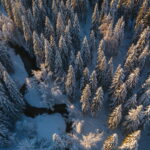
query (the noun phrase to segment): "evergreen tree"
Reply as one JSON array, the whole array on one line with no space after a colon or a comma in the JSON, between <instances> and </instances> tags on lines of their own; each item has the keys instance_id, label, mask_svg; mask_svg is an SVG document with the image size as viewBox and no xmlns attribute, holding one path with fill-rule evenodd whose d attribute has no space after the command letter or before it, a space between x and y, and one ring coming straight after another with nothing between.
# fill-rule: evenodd
<instances>
[{"instance_id":1,"label":"evergreen tree","mask_svg":"<svg viewBox=\"0 0 150 150\"><path fill-rule=\"evenodd\" d=\"M23 28L24 38L27 44L29 49L31 48L32 44L32 32L30 28L29 24L25 16L22 16L22 24Z\"/></svg>"},{"instance_id":2,"label":"evergreen tree","mask_svg":"<svg viewBox=\"0 0 150 150\"><path fill-rule=\"evenodd\" d=\"M117 16L116 18L117 14L118 9L117 11L118 0L112 0L110 4L110 13L114 20L116 20Z\"/></svg>"},{"instance_id":3,"label":"evergreen tree","mask_svg":"<svg viewBox=\"0 0 150 150\"><path fill-rule=\"evenodd\" d=\"M73 67L70 65L69 68L68 73L66 78L65 87L67 96L71 99L73 99L75 95L75 89L76 87L75 82L76 84L75 79L75 75Z\"/></svg>"},{"instance_id":4,"label":"evergreen tree","mask_svg":"<svg viewBox=\"0 0 150 150\"><path fill-rule=\"evenodd\" d=\"M150 89L150 77L149 75L145 82L142 86L143 89L146 90Z\"/></svg>"},{"instance_id":5,"label":"evergreen tree","mask_svg":"<svg viewBox=\"0 0 150 150\"><path fill-rule=\"evenodd\" d=\"M22 28L22 18L21 20L22 15L25 15L25 9L22 4L21 1L14 1L16 2L12 2L12 8L13 20L16 26L20 28L21 30Z\"/></svg>"},{"instance_id":6,"label":"evergreen tree","mask_svg":"<svg viewBox=\"0 0 150 150\"><path fill-rule=\"evenodd\" d=\"M64 37L67 44L69 54L74 53L75 53L75 51L73 47L72 39L71 34L71 30L69 25L67 25L65 30Z\"/></svg>"},{"instance_id":7,"label":"evergreen tree","mask_svg":"<svg viewBox=\"0 0 150 150\"><path fill-rule=\"evenodd\" d=\"M95 70L94 70L91 75L89 80L90 84L89 82L91 88L91 92L93 95L96 91L97 87L97 75Z\"/></svg>"},{"instance_id":8,"label":"evergreen tree","mask_svg":"<svg viewBox=\"0 0 150 150\"><path fill-rule=\"evenodd\" d=\"M85 87L87 83L88 85L89 81L89 69L87 67L83 70L82 77L80 83L80 90L83 90Z\"/></svg>"},{"instance_id":9,"label":"evergreen tree","mask_svg":"<svg viewBox=\"0 0 150 150\"><path fill-rule=\"evenodd\" d=\"M5 88L1 82L0 85L0 96L1 94L0 99L0 107L3 112L5 112L5 114L8 114L6 115L12 118L16 119L16 117L18 117L20 112L18 110L15 105L11 100L8 95L8 94L5 89ZM5 122L5 120L7 117L3 118L4 119L0 118L3 120L0 120L0 122L6 123Z\"/></svg>"},{"instance_id":10,"label":"evergreen tree","mask_svg":"<svg viewBox=\"0 0 150 150\"><path fill-rule=\"evenodd\" d=\"M80 51L77 53L77 55L75 61L75 67L76 77L77 81L81 79L83 70L84 68L84 66L82 58Z\"/></svg>"},{"instance_id":11,"label":"evergreen tree","mask_svg":"<svg viewBox=\"0 0 150 150\"><path fill-rule=\"evenodd\" d=\"M41 17L41 12L38 6L37 1L32 1L32 11L34 19L35 25L36 30L34 31L37 31L39 34L41 32L42 28L43 21Z\"/></svg>"},{"instance_id":12,"label":"evergreen tree","mask_svg":"<svg viewBox=\"0 0 150 150\"><path fill-rule=\"evenodd\" d=\"M91 92L89 84L86 84L85 88L83 90L80 101L82 104L82 109L83 113L87 113L89 111L90 107L90 106Z\"/></svg>"},{"instance_id":13,"label":"evergreen tree","mask_svg":"<svg viewBox=\"0 0 150 150\"><path fill-rule=\"evenodd\" d=\"M92 17L92 29L95 33L97 38L98 34L97 36L99 24L99 19L100 17L98 7L98 3L96 3Z\"/></svg>"},{"instance_id":14,"label":"evergreen tree","mask_svg":"<svg viewBox=\"0 0 150 150\"><path fill-rule=\"evenodd\" d=\"M46 39L49 40L50 36L53 35L51 36L55 37L55 34L53 26L48 17L46 16L45 20L45 24L44 33Z\"/></svg>"},{"instance_id":15,"label":"evergreen tree","mask_svg":"<svg viewBox=\"0 0 150 150\"><path fill-rule=\"evenodd\" d=\"M96 44L96 40L94 31L92 30L90 34L89 46L90 48L91 55L93 55L93 51L94 53L97 49Z\"/></svg>"},{"instance_id":16,"label":"evergreen tree","mask_svg":"<svg viewBox=\"0 0 150 150\"><path fill-rule=\"evenodd\" d=\"M34 53L36 57L36 62L38 67L40 67L40 66L43 62L44 58L42 48L43 46L41 41L37 33L34 31L33 34L33 45Z\"/></svg>"},{"instance_id":17,"label":"evergreen tree","mask_svg":"<svg viewBox=\"0 0 150 150\"><path fill-rule=\"evenodd\" d=\"M139 68L136 68L128 77L126 81L126 85L128 90L130 90L136 87L136 86L138 82L140 70Z\"/></svg>"},{"instance_id":18,"label":"evergreen tree","mask_svg":"<svg viewBox=\"0 0 150 150\"><path fill-rule=\"evenodd\" d=\"M51 34L50 39L50 45L54 53L55 55L55 53L58 49L55 41L55 39Z\"/></svg>"},{"instance_id":19,"label":"evergreen tree","mask_svg":"<svg viewBox=\"0 0 150 150\"><path fill-rule=\"evenodd\" d=\"M128 113L129 114L125 116L125 121L123 123L124 128L127 133L129 133L137 130L142 124L145 116L144 115L143 107L144 106L140 105L138 106L134 109L130 109Z\"/></svg>"},{"instance_id":20,"label":"evergreen tree","mask_svg":"<svg viewBox=\"0 0 150 150\"><path fill-rule=\"evenodd\" d=\"M109 116L108 121L108 125L110 129L116 129L120 123L122 118L122 105L117 105L119 106L115 107L111 114Z\"/></svg>"},{"instance_id":21,"label":"evergreen tree","mask_svg":"<svg viewBox=\"0 0 150 150\"><path fill-rule=\"evenodd\" d=\"M54 66L55 56L53 50L50 45L50 44L46 38L44 43L45 49L45 65L48 69L48 70L53 72L54 70Z\"/></svg>"},{"instance_id":22,"label":"evergreen tree","mask_svg":"<svg viewBox=\"0 0 150 150\"><path fill-rule=\"evenodd\" d=\"M139 102L139 104L141 104L145 106L150 105L150 89L147 90L143 92L145 93L142 94L138 100Z\"/></svg>"},{"instance_id":23,"label":"evergreen tree","mask_svg":"<svg viewBox=\"0 0 150 150\"><path fill-rule=\"evenodd\" d=\"M80 27L78 18L77 14L75 14L74 19L72 33L72 42L74 46L75 49L78 50L80 49L80 43L81 45L80 40Z\"/></svg>"},{"instance_id":24,"label":"evergreen tree","mask_svg":"<svg viewBox=\"0 0 150 150\"><path fill-rule=\"evenodd\" d=\"M138 148L138 142L140 138L141 132L140 130L136 130L138 131L134 131L133 133L127 135L124 139L121 145L118 149L121 150L137 150Z\"/></svg>"},{"instance_id":25,"label":"evergreen tree","mask_svg":"<svg viewBox=\"0 0 150 150\"><path fill-rule=\"evenodd\" d=\"M148 126L150 122L150 106L149 104L146 108L146 110L144 112L145 117L144 122L144 128L147 124Z\"/></svg>"},{"instance_id":26,"label":"evergreen tree","mask_svg":"<svg viewBox=\"0 0 150 150\"><path fill-rule=\"evenodd\" d=\"M85 36L83 41L81 50L83 61L85 66L88 66L91 62L91 55L89 46L86 36Z\"/></svg>"},{"instance_id":27,"label":"evergreen tree","mask_svg":"<svg viewBox=\"0 0 150 150\"><path fill-rule=\"evenodd\" d=\"M12 5L12 1L10 0L1 0L1 2L3 5L8 15L12 20L13 18Z\"/></svg>"},{"instance_id":28,"label":"evergreen tree","mask_svg":"<svg viewBox=\"0 0 150 150\"><path fill-rule=\"evenodd\" d=\"M102 6L101 6L100 19L102 20L104 16L108 14L109 10L109 0L103 0Z\"/></svg>"},{"instance_id":29,"label":"evergreen tree","mask_svg":"<svg viewBox=\"0 0 150 150\"><path fill-rule=\"evenodd\" d=\"M116 150L117 149L118 141L118 135L115 133L113 134L108 137L107 138L104 142L103 145L102 150Z\"/></svg>"},{"instance_id":30,"label":"evergreen tree","mask_svg":"<svg viewBox=\"0 0 150 150\"><path fill-rule=\"evenodd\" d=\"M138 58L138 65L141 71L142 71L146 63L146 59L148 58L149 53L148 52L149 46L147 45L144 49L143 51Z\"/></svg>"},{"instance_id":31,"label":"evergreen tree","mask_svg":"<svg viewBox=\"0 0 150 150\"><path fill-rule=\"evenodd\" d=\"M114 90L113 94L111 96L111 102L110 106L113 108L117 106L118 105L123 103L126 97L127 93L126 84L124 83L122 84L118 87L118 88Z\"/></svg>"},{"instance_id":32,"label":"evergreen tree","mask_svg":"<svg viewBox=\"0 0 150 150\"><path fill-rule=\"evenodd\" d=\"M138 62L137 59L137 51L136 47L132 45L129 49L127 58L126 59L124 65L124 70L126 74L128 74L133 71L136 67L138 63L136 62Z\"/></svg>"},{"instance_id":33,"label":"evergreen tree","mask_svg":"<svg viewBox=\"0 0 150 150\"><path fill-rule=\"evenodd\" d=\"M104 52L105 48L105 44L104 40L101 40L99 46L97 59L97 63L96 67L97 77L98 83L104 85L105 77L106 70L107 66L106 58Z\"/></svg>"},{"instance_id":34,"label":"evergreen tree","mask_svg":"<svg viewBox=\"0 0 150 150\"><path fill-rule=\"evenodd\" d=\"M123 83L124 77L124 73L122 67L121 69L121 65L118 65L118 66L114 75L112 81L109 91L110 96L113 92L114 91Z\"/></svg>"},{"instance_id":35,"label":"evergreen tree","mask_svg":"<svg viewBox=\"0 0 150 150\"><path fill-rule=\"evenodd\" d=\"M61 56L59 50L56 50L55 58L54 67L54 72L56 77L60 77L63 76L64 72L63 67Z\"/></svg>"},{"instance_id":36,"label":"evergreen tree","mask_svg":"<svg viewBox=\"0 0 150 150\"><path fill-rule=\"evenodd\" d=\"M65 27L62 14L59 12L57 16L56 29L57 39L57 41L64 32L65 31Z\"/></svg>"},{"instance_id":37,"label":"evergreen tree","mask_svg":"<svg viewBox=\"0 0 150 150\"><path fill-rule=\"evenodd\" d=\"M109 87L111 84L111 82L113 78L113 71L114 73L113 64L113 59L111 58L108 63L105 77L105 83L104 87L109 88Z\"/></svg>"},{"instance_id":38,"label":"evergreen tree","mask_svg":"<svg viewBox=\"0 0 150 150\"><path fill-rule=\"evenodd\" d=\"M6 88L9 93L9 95L12 99L14 103L19 110L22 110L25 104L24 99L23 101L23 97L16 86L15 82L13 81L6 71L3 71L3 80L5 84Z\"/></svg>"},{"instance_id":39,"label":"evergreen tree","mask_svg":"<svg viewBox=\"0 0 150 150\"><path fill-rule=\"evenodd\" d=\"M61 35L59 42L59 49L63 63L64 69L66 72L68 65L68 48L66 44L66 42L63 36Z\"/></svg>"},{"instance_id":40,"label":"evergreen tree","mask_svg":"<svg viewBox=\"0 0 150 150\"><path fill-rule=\"evenodd\" d=\"M92 116L95 116L96 114L102 107L104 99L104 95L102 87L99 87L95 93L95 95L93 99L92 98L91 110Z\"/></svg>"},{"instance_id":41,"label":"evergreen tree","mask_svg":"<svg viewBox=\"0 0 150 150\"><path fill-rule=\"evenodd\" d=\"M113 32L114 32L113 38L116 43L116 48L115 46L116 52L115 50L114 55L117 55L118 53L118 49L122 42L123 42L124 36L124 29L125 23L123 19L123 17L121 17L116 24Z\"/></svg>"},{"instance_id":42,"label":"evergreen tree","mask_svg":"<svg viewBox=\"0 0 150 150\"><path fill-rule=\"evenodd\" d=\"M8 53L8 47L4 46L6 45L1 44L0 47L0 61L5 68L6 68L8 72L13 72L14 71L13 64Z\"/></svg>"},{"instance_id":43,"label":"evergreen tree","mask_svg":"<svg viewBox=\"0 0 150 150\"><path fill-rule=\"evenodd\" d=\"M126 102L125 100L124 108L128 111L130 109L134 108L135 109L137 105L137 94L132 95Z\"/></svg>"}]
</instances>

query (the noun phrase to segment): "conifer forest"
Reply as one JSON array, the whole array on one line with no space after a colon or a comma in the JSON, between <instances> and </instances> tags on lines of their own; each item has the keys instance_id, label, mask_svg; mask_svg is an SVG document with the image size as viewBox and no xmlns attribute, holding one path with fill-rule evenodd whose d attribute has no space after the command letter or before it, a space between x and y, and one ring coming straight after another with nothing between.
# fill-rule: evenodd
<instances>
[{"instance_id":1,"label":"conifer forest","mask_svg":"<svg viewBox=\"0 0 150 150\"><path fill-rule=\"evenodd\" d=\"M150 0L0 0L0 150L150 150Z\"/></svg>"}]
</instances>

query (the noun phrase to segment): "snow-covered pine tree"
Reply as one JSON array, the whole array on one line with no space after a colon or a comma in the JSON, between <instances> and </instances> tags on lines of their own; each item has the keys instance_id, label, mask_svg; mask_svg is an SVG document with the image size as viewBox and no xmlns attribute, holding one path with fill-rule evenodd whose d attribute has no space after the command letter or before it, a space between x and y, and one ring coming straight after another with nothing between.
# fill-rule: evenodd
<instances>
[{"instance_id":1,"label":"snow-covered pine tree","mask_svg":"<svg viewBox=\"0 0 150 150\"><path fill-rule=\"evenodd\" d=\"M144 121L144 127L145 127L150 124L150 106L149 104L146 108L146 110L144 112L145 116Z\"/></svg>"},{"instance_id":2,"label":"snow-covered pine tree","mask_svg":"<svg viewBox=\"0 0 150 150\"><path fill-rule=\"evenodd\" d=\"M118 53L118 49L122 42L123 42L124 36L124 29L125 23L123 19L123 18L122 16L119 20L118 18L118 21L115 26L113 33L114 33L113 36L113 38L116 42L116 52L115 50L114 55L117 55Z\"/></svg>"},{"instance_id":3,"label":"snow-covered pine tree","mask_svg":"<svg viewBox=\"0 0 150 150\"><path fill-rule=\"evenodd\" d=\"M3 5L8 15L12 20L13 18L12 5L12 0L1 0L1 2Z\"/></svg>"},{"instance_id":4,"label":"snow-covered pine tree","mask_svg":"<svg viewBox=\"0 0 150 150\"><path fill-rule=\"evenodd\" d=\"M99 45L97 57L97 63L96 67L97 79L100 86L100 84L104 85L105 78L106 68L107 70L107 65L106 58L104 53L105 49L105 41L103 40L101 40Z\"/></svg>"},{"instance_id":5,"label":"snow-covered pine tree","mask_svg":"<svg viewBox=\"0 0 150 150\"><path fill-rule=\"evenodd\" d=\"M113 109L112 113L110 113L108 120L108 127L113 130L114 129L116 129L120 123L122 118L122 105L119 105Z\"/></svg>"},{"instance_id":6,"label":"snow-covered pine tree","mask_svg":"<svg viewBox=\"0 0 150 150\"><path fill-rule=\"evenodd\" d=\"M55 56L54 69L54 73L56 77L62 77L64 73L62 61L61 56L59 50L56 50L55 54L56 52Z\"/></svg>"},{"instance_id":7,"label":"snow-covered pine tree","mask_svg":"<svg viewBox=\"0 0 150 150\"><path fill-rule=\"evenodd\" d=\"M22 29L22 18L21 20L22 15L25 15L25 10L24 6L23 6L21 1L12 1L11 5L12 3L12 12L15 25L21 29Z\"/></svg>"},{"instance_id":8,"label":"snow-covered pine tree","mask_svg":"<svg viewBox=\"0 0 150 150\"><path fill-rule=\"evenodd\" d=\"M57 38L57 42L59 40L61 35L63 35L65 30L64 19L61 13L59 12L58 12L56 26L56 32L57 36L56 34Z\"/></svg>"},{"instance_id":9,"label":"snow-covered pine tree","mask_svg":"<svg viewBox=\"0 0 150 150\"><path fill-rule=\"evenodd\" d=\"M112 80L111 85L109 91L110 96L123 82L124 78L124 72L121 66L122 65L118 65L118 66Z\"/></svg>"},{"instance_id":10,"label":"snow-covered pine tree","mask_svg":"<svg viewBox=\"0 0 150 150\"><path fill-rule=\"evenodd\" d=\"M69 54L71 54L71 50L73 54L74 52L75 54L75 50L74 50L72 41L71 32L70 25L67 25L65 29L64 38L67 44Z\"/></svg>"},{"instance_id":11,"label":"snow-covered pine tree","mask_svg":"<svg viewBox=\"0 0 150 150\"><path fill-rule=\"evenodd\" d=\"M135 31L136 33L140 33L143 29L144 28L143 19L146 14L146 12L147 12L149 7L148 2L147 0L143 0L143 3L141 7L138 12L138 14L136 18ZM138 36L138 34L135 35Z\"/></svg>"},{"instance_id":12,"label":"snow-covered pine tree","mask_svg":"<svg viewBox=\"0 0 150 150\"><path fill-rule=\"evenodd\" d=\"M109 14L111 13L108 14L108 16L106 13L101 21L101 23L99 27L100 32L103 36L103 37L107 36L105 35L109 33L109 35L112 35L113 19L112 16ZM110 36L109 38L111 38Z\"/></svg>"},{"instance_id":13,"label":"snow-covered pine tree","mask_svg":"<svg viewBox=\"0 0 150 150\"><path fill-rule=\"evenodd\" d=\"M35 28L36 30L35 31L39 33L41 32L42 28L42 24L43 24L41 16L41 12L38 6L38 5L37 1L32 1L32 11L34 19Z\"/></svg>"},{"instance_id":14,"label":"snow-covered pine tree","mask_svg":"<svg viewBox=\"0 0 150 150\"><path fill-rule=\"evenodd\" d=\"M145 82L142 86L143 89L146 90L150 89L150 77L149 75Z\"/></svg>"},{"instance_id":15,"label":"snow-covered pine tree","mask_svg":"<svg viewBox=\"0 0 150 150\"><path fill-rule=\"evenodd\" d=\"M98 33L99 21L100 17L98 7L98 3L96 3L95 6L94 11L92 17L92 29L95 33L95 36L98 37Z\"/></svg>"},{"instance_id":16,"label":"snow-covered pine tree","mask_svg":"<svg viewBox=\"0 0 150 150\"><path fill-rule=\"evenodd\" d=\"M96 41L95 34L93 30L92 30L90 34L89 46L90 48L91 55L93 55L93 54L97 49L97 48L96 44L97 46ZM93 58L93 57L92 56L92 58Z\"/></svg>"},{"instance_id":17,"label":"snow-covered pine tree","mask_svg":"<svg viewBox=\"0 0 150 150\"><path fill-rule=\"evenodd\" d=\"M124 66L124 70L126 75L127 75L135 69L138 63L137 58L137 51L136 46L133 46L133 45L129 48L128 53L128 55L125 61Z\"/></svg>"},{"instance_id":18,"label":"snow-covered pine tree","mask_svg":"<svg viewBox=\"0 0 150 150\"><path fill-rule=\"evenodd\" d=\"M38 35L34 30L33 35L33 46L34 52L36 59L36 63L39 68L42 63L43 63L44 59L44 55L42 54L44 54L42 48L43 50L43 46L39 36Z\"/></svg>"},{"instance_id":19,"label":"snow-covered pine tree","mask_svg":"<svg viewBox=\"0 0 150 150\"><path fill-rule=\"evenodd\" d=\"M23 107L24 109L25 103L23 97L19 91L19 90L16 85L15 83L11 78L8 73L4 70L3 73L3 80L5 84L7 91L9 94L9 95L11 98L13 102L16 106L18 109L22 111Z\"/></svg>"},{"instance_id":20,"label":"snow-covered pine tree","mask_svg":"<svg viewBox=\"0 0 150 150\"><path fill-rule=\"evenodd\" d=\"M55 37L55 34L53 26L49 18L48 19L48 15L47 17L46 15L45 22L44 35L47 40L49 40L50 36L53 35L51 36Z\"/></svg>"},{"instance_id":21,"label":"snow-covered pine tree","mask_svg":"<svg viewBox=\"0 0 150 150\"><path fill-rule=\"evenodd\" d=\"M100 20L102 20L104 16L108 14L109 10L109 0L103 0L102 6L101 7L100 16Z\"/></svg>"},{"instance_id":22,"label":"snow-covered pine tree","mask_svg":"<svg viewBox=\"0 0 150 150\"><path fill-rule=\"evenodd\" d=\"M148 59L149 51L149 45L147 45L144 49L142 53L139 55L138 60L138 65L140 69L140 71L142 71L146 63L147 57Z\"/></svg>"},{"instance_id":23,"label":"snow-covered pine tree","mask_svg":"<svg viewBox=\"0 0 150 150\"><path fill-rule=\"evenodd\" d=\"M64 70L67 71L68 67L68 60L69 62L68 58L68 55L69 51L68 53L68 48L65 40L63 36L64 35L61 35L59 41L59 49L61 56L63 64Z\"/></svg>"},{"instance_id":24,"label":"snow-covered pine tree","mask_svg":"<svg viewBox=\"0 0 150 150\"><path fill-rule=\"evenodd\" d=\"M75 77L74 69L70 64L68 71L68 73L66 79L65 85L66 93L70 100L74 99L75 93L76 84Z\"/></svg>"},{"instance_id":25,"label":"snow-covered pine tree","mask_svg":"<svg viewBox=\"0 0 150 150\"><path fill-rule=\"evenodd\" d=\"M96 91L98 82L97 81L97 75L95 70L93 70L92 74L90 76L89 82L91 90L92 96Z\"/></svg>"},{"instance_id":26,"label":"snow-covered pine tree","mask_svg":"<svg viewBox=\"0 0 150 150\"><path fill-rule=\"evenodd\" d=\"M28 21L28 25L30 28L32 32L36 30L35 25L34 18L32 12L31 8L30 10L29 8L26 13L27 13L26 16Z\"/></svg>"},{"instance_id":27,"label":"snow-covered pine tree","mask_svg":"<svg viewBox=\"0 0 150 150\"><path fill-rule=\"evenodd\" d=\"M110 4L110 13L112 17L114 20L114 22L117 18L117 13L118 9L117 6L118 4L118 0L112 0Z\"/></svg>"},{"instance_id":28,"label":"snow-covered pine tree","mask_svg":"<svg viewBox=\"0 0 150 150\"><path fill-rule=\"evenodd\" d=\"M79 50L81 45L80 36L80 27L78 18L77 14L75 14L74 19L72 33L71 31L72 38L72 42L74 46L75 50L79 51L77 50Z\"/></svg>"},{"instance_id":29,"label":"snow-covered pine tree","mask_svg":"<svg viewBox=\"0 0 150 150\"><path fill-rule=\"evenodd\" d=\"M150 105L150 89L146 89L148 90L144 91L144 93L140 96L138 100L139 104L142 104L144 106Z\"/></svg>"},{"instance_id":30,"label":"snow-covered pine tree","mask_svg":"<svg viewBox=\"0 0 150 150\"><path fill-rule=\"evenodd\" d=\"M121 84L118 88L114 90L113 94L111 96L111 102L110 106L113 108L117 106L118 105L123 103L125 99L127 94L127 90L126 85L124 82L123 84Z\"/></svg>"},{"instance_id":31,"label":"snow-covered pine tree","mask_svg":"<svg viewBox=\"0 0 150 150\"><path fill-rule=\"evenodd\" d=\"M91 95L91 90L89 84L86 84L85 88L83 89L80 101L82 104L82 109L83 113L87 113L90 109L90 105Z\"/></svg>"},{"instance_id":32,"label":"snow-covered pine tree","mask_svg":"<svg viewBox=\"0 0 150 150\"><path fill-rule=\"evenodd\" d=\"M86 66L90 65L91 61L91 55L89 46L88 41L86 37L87 36L85 36L82 43L81 52L84 64Z\"/></svg>"},{"instance_id":33,"label":"snow-covered pine tree","mask_svg":"<svg viewBox=\"0 0 150 150\"><path fill-rule=\"evenodd\" d=\"M138 142L140 138L141 134L141 131L140 130L136 130L138 131L134 131L133 133L127 135L124 139L121 145L122 146L119 146L118 150L137 150L138 148Z\"/></svg>"},{"instance_id":34,"label":"snow-covered pine tree","mask_svg":"<svg viewBox=\"0 0 150 150\"><path fill-rule=\"evenodd\" d=\"M54 66L55 56L53 50L50 45L49 41L48 41L46 38L44 42L45 52L45 66L46 66L48 70L53 72L54 70Z\"/></svg>"},{"instance_id":35,"label":"snow-covered pine tree","mask_svg":"<svg viewBox=\"0 0 150 150\"><path fill-rule=\"evenodd\" d=\"M58 50L55 40L55 39L51 34L50 39L50 45L53 50L54 54L56 54L54 53Z\"/></svg>"},{"instance_id":36,"label":"snow-covered pine tree","mask_svg":"<svg viewBox=\"0 0 150 150\"><path fill-rule=\"evenodd\" d=\"M82 58L80 51L77 53L77 55L75 61L75 67L76 77L77 81L81 79L84 67L83 61Z\"/></svg>"},{"instance_id":37,"label":"snow-covered pine tree","mask_svg":"<svg viewBox=\"0 0 150 150\"><path fill-rule=\"evenodd\" d=\"M137 106L137 94L132 95L127 101L125 101L124 107L126 111L128 111L133 108L135 109Z\"/></svg>"},{"instance_id":38,"label":"snow-covered pine tree","mask_svg":"<svg viewBox=\"0 0 150 150\"><path fill-rule=\"evenodd\" d=\"M86 68L84 68L82 75L82 77L80 83L80 88L81 92L85 87L87 83L88 85L89 81L89 70L86 66Z\"/></svg>"},{"instance_id":39,"label":"snow-covered pine tree","mask_svg":"<svg viewBox=\"0 0 150 150\"><path fill-rule=\"evenodd\" d=\"M112 79L113 79L114 68L113 65L113 58L111 58L108 63L106 71L105 79L105 83L104 88L105 86L106 90L110 87Z\"/></svg>"},{"instance_id":40,"label":"snow-covered pine tree","mask_svg":"<svg viewBox=\"0 0 150 150\"><path fill-rule=\"evenodd\" d=\"M138 54L141 54L144 48L148 45L149 45L150 35L150 27L148 27L150 26L146 27L140 35L140 37L136 45L137 50Z\"/></svg>"},{"instance_id":41,"label":"snow-covered pine tree","mask_svg":"<svg viewBox=\"0 0 150 150\"><path fill-rule=\"evenodd\" d=\"M0 107L3 112L4 115L4 111L6 115L14 119L16 119L20 114L18 113L20 113L13 102L11 100L7 93L3 84L1 82L0 85L0 96L1 94L0 99ZM0 122L4 122L7 117L2 119L1 117L2 121L1 119Z\"/></svg>"},{"instance_id":42,"label":"snow-covered pine tree","mask_svg":"<svg viewBox=\"0 0 150 150\"><path fill-rule=\"evenodd\" d=\"M51 7L52 11L52 19L54 23L56 22L58 11L58 6L56 0L52 0L52 9Z\"/></svg>"},{"instance_id":43,"label":"snow-covered pine tree","mask_svg":"<svg viewBox=\"0 0 150 150\"><path fill-rule=\"evenodd\" d=\"M125 119L123 123L123 126L126 133L130 133L137 130L143 123L145 115L143 110L143 106L141 105L137 106L134 110L134 108L129 110L128 115L125 116Z\"/></svg>"},{"instance_id":44,"label":"snow-covered pine tree","mask_svg":"<svg viewBox=\"0 0 150 150\"><path fill-rule=\"evenodd\" d=\"M126 86L128 90L133 90L136 86L138 82L140 70L141 69L137 68L132 72L131 73L128 77L126 81Z\"/></svg>"},{"instance_id":45,"label":"snow-covered pine tree","mask_svg":"<svg viewBox=\"0 0 150 150\"><path fill-rule=\"evenodd\" d=\"M93 99L92 98L91 109L92 116L96 116L97 113L102 107L104 99L104 95L102 87L99 87L95 93L95 95Z\"/></svg>"},{"instance_id":46,"label":"snow-covered pine tree","mask_svg":"<svg viewBox=\"0 0 150 150\"><path fill-rule=\"evenodd\" d=\"M24 38L27 44L27 45L30 50L32 45L32 32L30 28L29 24L26 17L24 16L22 16L22 24L24 36ZM31 52L31 50L30 51L31 55L33 52Z\"/></svg>"},{"instance_id":47,"label":"snow-covered pine tree","mask_svg":"<svg viewBox=\"0 0 150 150\"><path fill-rule=\"evenodd\" d=\"M103 145L102 150L116 150L118 145L118 135L115 133L111 135L107 137L108 138L104 141Z\"/></svg>"},{"instance_id":48,"label":"snow-covered pine tree","mask_svg":"<svg viewBox=\"0 0 150 150\"><path fill-rule=\"evenodd\" d=\"M12 60L10 58L8 51L8 47L5 45L1 43L0 46L0 61L5 68L6 68L8 72L13 72L14 70Z\"/></svg>"}]
</instances>

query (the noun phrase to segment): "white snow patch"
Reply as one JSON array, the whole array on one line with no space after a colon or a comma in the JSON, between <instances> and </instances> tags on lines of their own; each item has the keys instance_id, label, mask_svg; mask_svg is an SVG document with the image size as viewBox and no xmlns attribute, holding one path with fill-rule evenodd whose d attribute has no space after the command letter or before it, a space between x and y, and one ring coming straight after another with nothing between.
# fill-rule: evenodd
<instances>
[{"instance_id":1,"label":"white snow patch","mask_svg":"<svg viewBox=\"0 0 150 150\"><path fill-rule=\"evenodd\" d=\"M25 93L25 98L30 105L36 107L40 108L44 108L47 107L43 104L45 103L42 103L41 97L39 93L36 89L32 88L28 88L26 95Z\"/></svg>"},{"instance_id":2,"label":"white snow patch","mask_svg":"<svg viewBox=\"0 0 150 150\"><path fill-rule=\"evenodd\" d=\"M36 117L35 119L37 127L37 131L38 137L49 139L53 140L52 139L53 134L60 134L65 133L66 125L64 120L61 115L57 113L58 114L48 115L41 115Z\"/></svg>"},{"instance_id":3,"label":"white snow patch","mask_svg":"<svg viewBox=\"0 0 150 150\"><path fill-rule=\"evenodd\" d=\"M25 83L26 78L28 75L24 67L24 65L19 55L15 54L15 53L13 49L9 49L9 54L11 58L13 65L14 69L14 73L12 74L11 75L14 80L19 88Z\"/></svg>"}]
</instances>

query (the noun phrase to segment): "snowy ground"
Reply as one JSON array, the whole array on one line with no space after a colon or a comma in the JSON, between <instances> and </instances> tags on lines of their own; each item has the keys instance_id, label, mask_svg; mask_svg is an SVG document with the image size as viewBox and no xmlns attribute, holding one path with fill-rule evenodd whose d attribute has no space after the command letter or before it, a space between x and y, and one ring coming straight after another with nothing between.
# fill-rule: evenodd
<instances>
[{"instance_id":1,"label":"snowy ground","mask_svg":"<svg viewBox=\"0 0 150 150\"><path fill-rule=\"evenodd\" d=\"M19 88L25 83L26 77L28 77L28 75L26 71L23 63L19 55L15 54L14 50L10 48L9 50L9 54L13 63L14 71L15 73L11 75L14 80L17 84Z\"/></svg>"}]
</instances>

